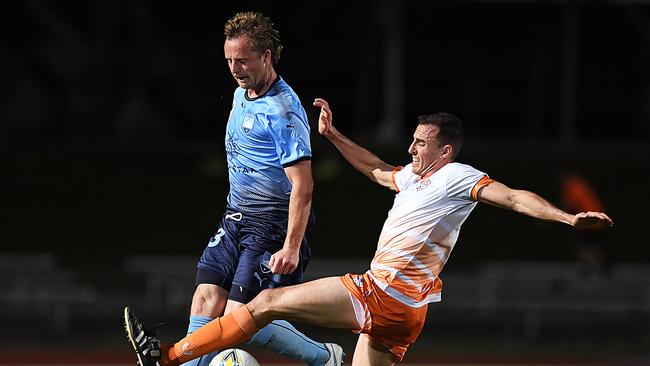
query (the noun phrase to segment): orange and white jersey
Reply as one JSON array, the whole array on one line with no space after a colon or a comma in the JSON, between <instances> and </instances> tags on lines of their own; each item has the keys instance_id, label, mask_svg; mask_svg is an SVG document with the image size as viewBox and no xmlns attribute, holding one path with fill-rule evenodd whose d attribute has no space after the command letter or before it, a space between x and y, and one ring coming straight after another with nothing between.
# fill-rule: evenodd
<instances>
[{"instance_id":1,"label":"orange and white jersey","mask_svg":"<svg viewBox=\"0 0 650 366\"><path fill-rule=\"evenodd\" d=\"M368 273L382 290L397 301L412 307L420 307L428 303L440 301L441 296L442 282L438 276L449 257L458 237L461 226L476 205L478 189L492 182L486 174L468 165L453 162L446 165L431 175L424 178L412 173L411 163L402 169L398 168L393 174L393 180L398 192L395 197L393 206L388 215L379 238L377 250Z\"/></svg>"}]
</instances>

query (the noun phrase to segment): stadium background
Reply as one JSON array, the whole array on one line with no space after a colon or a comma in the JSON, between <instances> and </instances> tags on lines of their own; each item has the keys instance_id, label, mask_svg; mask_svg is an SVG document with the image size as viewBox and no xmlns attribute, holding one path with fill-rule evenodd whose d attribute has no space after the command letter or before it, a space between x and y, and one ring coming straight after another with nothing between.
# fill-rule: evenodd
<instances>
[{"instance_id":1,"label":"stadium background","mask_svg":"<svg viewBox=\"0 0 650 366\"><path fill-rule=\"evenodd\" d=\"M277 1L160 3L151 1L32 1L3 3L2 81L3 85L0 134L3 198L0 212L2 291L0 364L26 362L16 349L72 350L81 347L92 354L61 361L97 363L94 354L110 361L109 353L129 351L120 333L120 309L126 301L143 309L145 320L168 322L168 335L175 338L185 325L193 262L214 230L224 206L228 185L222 141L234 84L223 60L223 22L238 10L261 10L273 18L285 44L278 70L300 96L313 124L318 114L310 102L318 96L330 99L338 128L391 163L404 164L410 159L406 151L417 115L441 110L459 115L466 125L466 143L458 160L474 165L512 187L531 189L560 204L562 176L569 172L583 175L597 193L617 226L600 235L605 270L584 274L575 252L580 239L567 227L539 222L481 205L468 220L445 272L450 274L443 304L433 306L429 324L410 361L474 362L574 362L643 364L650 361L650 249L645 231L649 199L645 190L650 154L650 4L645 1L570 1L308 2L297 4ZM315 259L313 276L362 269L373 255L375 241L392 200L391 193L374 186L350 168L316 132L312 135L317 225L311 237ZM351 335L308 328L318 336L340 339L351 352L354 340ZM163 261L158 274L144 274L132 269L141 261ZM499 299L528 298L517 304L484 305L491 285ZM33 362L59 358L29 352Z\"/></svg>"}]
</instances>

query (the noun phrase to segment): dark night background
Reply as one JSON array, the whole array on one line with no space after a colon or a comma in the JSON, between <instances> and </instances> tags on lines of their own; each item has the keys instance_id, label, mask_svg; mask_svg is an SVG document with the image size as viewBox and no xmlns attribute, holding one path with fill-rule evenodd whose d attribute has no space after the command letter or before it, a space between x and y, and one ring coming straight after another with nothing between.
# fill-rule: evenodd
<instances>
[{"instance_id":1,"label":"dark night background","mask_svg":"<svg viewBox=\"0 0 650 366\"><path fill-rule=\"evenodd\" d=\"M277 71L299 95L311 119L317 225L310 237L315 258L349 258L369 261L393 196L354 171L316 131L317 111L310 103L317 95L331 101L335 126L391 164L404 165L411 159L406 151L418 115L442 111L457 114L465 123L466 143L458 160L478 168L511 187L532 190L561 206L561 178L568 172L581 174L590 184L617 225L599 235L605 266L629 265L647 269L650 253L645 227L648 218L647 169L650 164L650 3L645 1L368 1L358 2L202 1L178 2L132 1L29 1L4 2L0 7L4 31L1 52L0 160L2 183L0 255L8 259L44 253L82 285L116 295L135 287L123 267L129 256L168 255L175 257L198 256L215 229L224 208L227 186L223 137L235 84L223 58L223 23L237 11L259 10L273 18L285 46ZM446 272L471 271L486 262L504 261L558 263L575 263L578 235L568 227L536 221L480 204L466 223ZM647 310L631 314L635 339L649 339L650 283L644 283ZM76 324L74 312L70 326L54 328L67 336ZM622 322L615 334L624 335L629 322ZM181 324L186 315L183 309L174 313ZM2 306L21 308L8 300Z\"/></svg>"}]
</instances>

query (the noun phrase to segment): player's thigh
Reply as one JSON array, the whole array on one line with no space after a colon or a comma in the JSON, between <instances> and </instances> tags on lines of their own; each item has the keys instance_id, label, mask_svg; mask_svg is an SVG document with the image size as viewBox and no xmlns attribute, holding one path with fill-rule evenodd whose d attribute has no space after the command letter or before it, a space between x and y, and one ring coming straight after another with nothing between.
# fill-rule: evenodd
<instances>
[{"instance_id":1,"label":"player's thigh","mask_svg":"<svg viewBox=\"0 0 650 366\"><path fill-rule=\"evenodd\" d=\"M241 250L228 299L243 303L248 303L258 294L265 289L300 284L303 280L304 263L308 258L308 254L303 253L305 248L301 247L300 262L297 268L290 274L282 275L272 273L268 263L272 254L283 248L285 233L278 234L279 229L271 227L248 227L248 234L243 236L239 243Z\"/></svg>"},{"instance_id":2,"label":"player's thigh","mask_svg":"<svg viewBox=\"0 0 650 366\"><path fill-rule=\"evenodd\" d=\"M274 276L268 267L263 265L263 261L266 257L271 258L271 249L268 250L255 246L252 242L250 235L244 242L244 248L241 252L234 276L232 282L232 287L229 295L229 299L240 303L247 303L263 290L269 288L278 287L279 284L274 283ZM276 247L280 247L281 243L273 243Z\"/></svg>"},{"instance_id":3,"label":"player's thigh","mask_svg":"<svg viewBox=\"0 0 650 366\"><path fill-rule=\"evenodd\" d=\"M191 315L198 316L217 317L223 315L226 305L228 297L228 291L222 287L212 284L203 283L197 285L193 296L191 308Z\"/></svg>"},{"instance_id":4,"label":"player's thigh","mask_svg":"<svg viewBox=\"0 0 650 366\"><path fill-rule=\"evenodd\" d=\"M357 329L358 325L349 292L338 277L330 277L304 283L298 285L285 287L264 291L249 304L249 308L254 316L258 316L265 322L269 322L275 319L283 319L293 321L299 321L330 328Z\"/></svg>"},{"instance_id":5,"label":"player's thigh","mask_svg":"<svg viewBox=\"0 0 650 366\"><path fill-rule=\"evenodd\" d=\"M228 294L231 288L233 277L237 268L239 253L236 225L225 219L221 221L217 231L207 244L197 265L196 286L191 308L191 314L214 317L222 315L228 298Z\"/></svg>"},{"instance_id":6,"label":"player's thigh","mask_svg":"<svg viewBox=\"0 0 650 366\"><path fill-rule=\"evenodd\" d=\"M395 365L396 361L394 355L384 346L373 340L366 334L360 334L357 343L353 357L352 366L363 366L372 365L374 366Z\"/></svg>"}]
</instances>

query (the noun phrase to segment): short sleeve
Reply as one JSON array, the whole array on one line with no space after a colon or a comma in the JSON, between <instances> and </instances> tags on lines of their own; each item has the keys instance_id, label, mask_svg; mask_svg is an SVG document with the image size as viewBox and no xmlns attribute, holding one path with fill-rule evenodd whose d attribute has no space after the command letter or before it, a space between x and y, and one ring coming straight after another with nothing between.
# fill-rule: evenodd
<instances>
[{"instance_id":1,"label":"short sleeve","mask_svg":"<svg viewBox=\"0 0 650 366\"><path fill-rule=\"evenodd\" d=\"M412 172L412 164L408 164L404 167L400 166L395 167L392 173L393 184L394 184L397 192L405 190L410 183L413 182L416 177Z\"/></svg>"},{"instance_id":2,"label":"short sleeve","mask_svg":"<svg viewBox=\"0 0 650 366\"><path fill-rule=\"evenodd\" d=\"M454 166L449 169L447 179L447 196L452 197L475 201L478 189L492 182L488 177L487 174L468 165L460 164L454 164Z\"/></svg>"},{"instance_id":3,"label":"short sleeve","mask_svg":"<svg viewBox=\"0 0 650 366\"><path fill-rule=\"evenodd\" d=\"M296 113L288 112L281 118L276 118L269 121L269 132L275 143L276 151L282 165L287 166L300 160L311 159L310 129L308 123Z\"/></svg>"},{"instance_id":4,"label":"short sleeve","mask_svg":"<svg viewBox=\"0 0 650 366\"><path fill-rule=\"evenodd\" d=\"M484 175L472 188L470 194L472 200L474 201L478 201L478 194L481 188L482 188L488 185L494 181L488 177L490 176Z\"/></svg>"}]
</instances>

